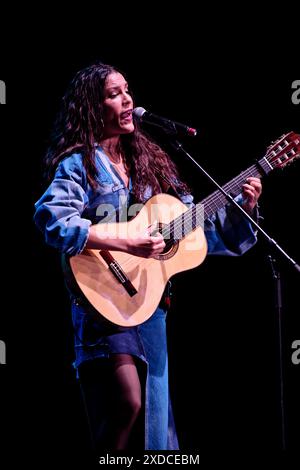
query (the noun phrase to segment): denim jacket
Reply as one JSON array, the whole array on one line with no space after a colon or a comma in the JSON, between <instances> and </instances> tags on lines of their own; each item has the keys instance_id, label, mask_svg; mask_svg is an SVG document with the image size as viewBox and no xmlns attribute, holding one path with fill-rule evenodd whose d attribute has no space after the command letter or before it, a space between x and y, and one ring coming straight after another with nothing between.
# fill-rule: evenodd
<instances>
[{"instance_id":1,"label":"denim jacket","mask_svg":"<svg viewBox=\"0 0 300 470\"><path fill-rule=\"evenodd\" d=\"M160 307L144 324L129 328L115 327L112 332L106 329L105 322L99 318L95 320L91 307L84 301L71 292L72 314L75 336L76 368L84 361L100 357L107 357L114 352L126 352L137 356L145 363L147 370L145 401L145 449L177 449L178 445L168 387L168 364L165 320L166 312ZM129 207L132 201L131 180L128 189L105 154L99 146L96 150L96 158L98 187L95 191L88 183L81 154L75 153L63 160L59 165L51 184L36 204L35 222L44 235L46 242L68 256L73 256L82 253L88 238L90 225L100 222L106 214L104 204L108 210L113 208L118 216ZM235 256L243 254L256 242L256 235L248 221L243 218L233 208L226 206L205 222L204 226L209 254ZM194 204L192 195L182 195L181 200L188 205ZM145 193L145 200L152 196L152 192L150 186Z\"/></svg>"}]
</instances>

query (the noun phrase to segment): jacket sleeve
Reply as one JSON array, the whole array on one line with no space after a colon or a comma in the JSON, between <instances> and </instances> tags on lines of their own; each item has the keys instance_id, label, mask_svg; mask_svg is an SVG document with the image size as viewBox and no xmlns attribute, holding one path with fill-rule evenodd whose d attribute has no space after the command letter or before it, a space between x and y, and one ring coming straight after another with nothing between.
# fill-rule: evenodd
<instances>
[{"instance_id":1,"label":"jacket sleeve","mask_svg":"<svg viewBox=\"0 0 300 470\"><path fill-rule=\"evenodd\" d=\"M253 247L257 241L257 236L256 232L249 221L233 206L228 203L225 207L217 211L212 217L205 220L204 227L208 245L208 254L219 255L238 256L243 254ZM256 206L252 217L256 222L258 218L258 210ZM242 195L238 195L236 201L241 205L243 201Z\"/></svg>"},{"instance_id":2,"label":"jacket sleeve","mask_svg":"<svg viewBox=\"0 0 300 470\"><path fill-rule=\"evenodd\" d=\"M56 248L61 252L72 256L80 253L84 248L88 238L91 221L80 217L83 211L88 202L88 198L86 192L86 175L83 166L80 154L74 154L61 162L58 167L52 182L41 198L36 202L35 207L34 221L44 235L46 243Z\"/></svg>"},{"instance_id":3,"label":"jacket sleeve","mask_svg":"<svg viewBox=\"0 0 300 470\"><path fill-rule=\"evenodd\" d=\"M243 254L249 250L257 241L256 231L253 228L250 222L233 206L227 204L224 208L220 209L212 216L204 221L204 229L208 245L208 254L217 255L238 256ZM189 195L181 196L181 200L190 208L193 204L193 196ZM259 219L257 206L252 217L256 221ZM236 201L241 205L243 201L242 195L236 196Z\"/></svg>"}]
</instances>

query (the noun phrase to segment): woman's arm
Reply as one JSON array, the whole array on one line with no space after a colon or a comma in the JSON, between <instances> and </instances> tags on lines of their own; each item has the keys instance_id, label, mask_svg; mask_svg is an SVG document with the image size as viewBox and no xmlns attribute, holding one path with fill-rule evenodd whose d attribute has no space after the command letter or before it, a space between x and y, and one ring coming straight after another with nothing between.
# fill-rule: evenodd
<instances>
[{"instance_id":1,"label":"woman's arm","mask_svg":"<svg viewBox=\"0 0 300 470\"><path fill-rule=\"evenodd\" d=\"M217 211L215 215L205 221L205 232L208 244L208 253L214 255L222 255L235 256L242 255L252 247L257 242L256 232L249 221L232 205L228 204L225 207ZM243 188L242 193L237 199L243 208L254 218L258 218L257 202L261 194L262 189L260 180L257 178L249 178Z\"/></svg>"},{"instance_id":2,"label":"woman's arm","mask_svg":"<svg viewBox=\"0 0 300 470\"><path fill-rule=\"evenodd\" d=\"M112 250L123 251L138 256L147 258L156 256L163 251L165 244L163 237L160 233L151 237L149 228L145 233L136 234L134 238L128 237L120 237L110 238L103 236L103 232L99 229L99 225L92 225L89 229L89 234L87 242L85 246L86 248L95 249Z\"/></svg>"},{"instance_id":3,"label":"woman's arm","mask_svg":"<svg viewBox=\"0 0 300 470\"><path fill-rule=\"evenodd\" d=\"M36 211L34 217L35 222L44 235L46 243L56 248L61 252L73 256L81 253L84 248L124 251L140 257L152 257L162 252L165 245L162 235L151 236L149 229L143 233L137 234L133 237L111 237L103 236L103 231L97 229L98 225L92 225L90 220L83 218L82 214L88 202L86 178L80 154L74 154L61 162L56 172L54 179L44 194L35 205Z\"/></svg>"}]
</instances>

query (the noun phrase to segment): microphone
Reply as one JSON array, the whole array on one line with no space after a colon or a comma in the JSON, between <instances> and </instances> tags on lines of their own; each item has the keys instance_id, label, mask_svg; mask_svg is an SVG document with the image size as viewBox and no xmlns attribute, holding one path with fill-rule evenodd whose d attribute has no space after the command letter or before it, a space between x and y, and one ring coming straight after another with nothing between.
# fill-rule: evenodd
<instances>
[{"instance_id":1,"label":"microphone","mask_svg":"<svg viewBox=\"0 0 300 470\"><path fill-rule=\"evenodd\" d=\"M171 135L188 136L193 137L197 135L197 130L185 125L159 116L147 111L142 107L137 107L133 109L133 115L136 119L142 123L146 123L160 128L164 130L167 133Z\"/></svg>"}]
</instances>

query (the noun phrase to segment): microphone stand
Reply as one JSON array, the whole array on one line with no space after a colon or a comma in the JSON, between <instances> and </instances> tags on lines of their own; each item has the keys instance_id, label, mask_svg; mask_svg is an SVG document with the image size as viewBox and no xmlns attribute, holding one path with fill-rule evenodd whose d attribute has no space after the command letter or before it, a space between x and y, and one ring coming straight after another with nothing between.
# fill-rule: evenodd
<instances>
[{"instance_id":1,"label":"microphone stand","mask_svg":"<svg viewBox=\"0 0 300 470\"><path fill-rule=\"evenodd\" d=\"M276 301L275 305L277 313L278 337L279 359L280 402L280 413L281 435L281 446L282 450L286 450L285 412L284 399L284 389L283 366L283 349L282 326L282 306L281 283L280 273L275 264L276 260L270 254L268 257L271 265L273 278L275 283L275 287ZM232 196L223 189L215 180L183 147L181 143L176 140L170 139L170 143L175 150L179 153L181 153L188 157L201 172L225 197L231 204L235 206L240 213L259 231L272 247L276 248L292 265L300 273L300 266L279 246L277 242L266 233L253 219L235 200Z\"/></svg>"},{"instance_id":2,"label":"microphone stand","mask_svg":"<svg viewBox=\"0 0 300 470\"><path fill-rule=\"evenodd\" d=\"M277 266L277 260L272 256L268 254L268 258L272 272L272 276L274 281L275 305L277 316L277 324L278 346L279 375L280 397L280 412L281 434L281 444L282 450L286 450L285 414L284 395L284 365L283 356L282 317L282 289L280 272Z\"/></svg>"}]
</instances>

